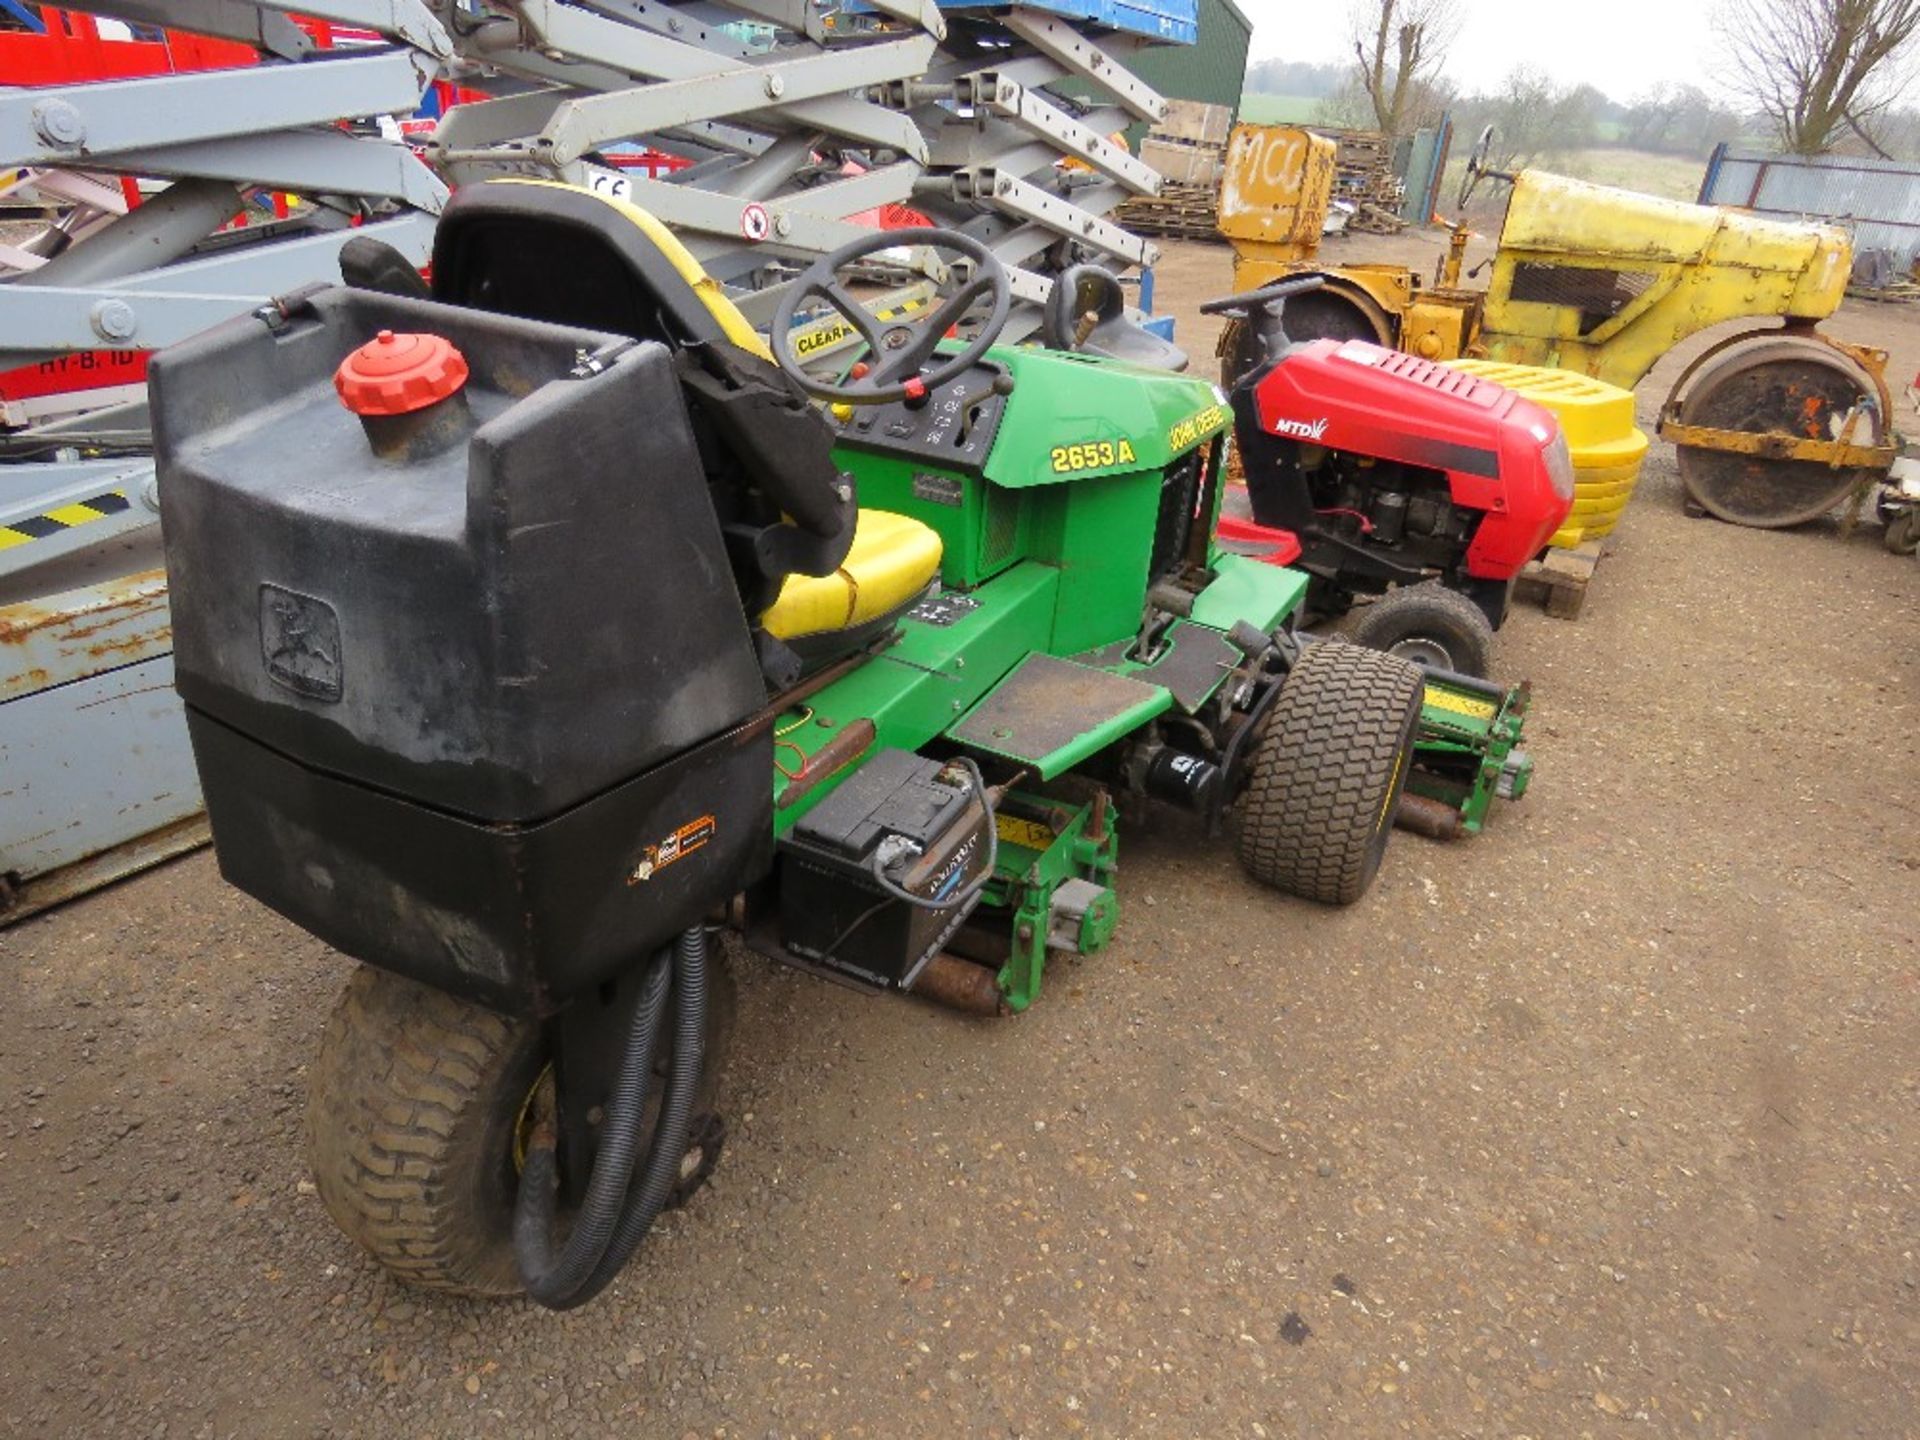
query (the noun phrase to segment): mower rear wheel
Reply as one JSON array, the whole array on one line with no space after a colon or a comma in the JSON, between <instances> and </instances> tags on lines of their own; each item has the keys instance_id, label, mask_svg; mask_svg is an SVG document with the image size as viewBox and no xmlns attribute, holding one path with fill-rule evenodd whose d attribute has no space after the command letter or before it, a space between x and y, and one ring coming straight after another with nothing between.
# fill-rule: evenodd
<instances>
[{"instance_id":1,"label":"mower rear wheel","mask_svg":"<svg viewBox=\"0 0 1920 1440\"><path fill-rule=\"evenodd\" d=\"M1349 905L1366 892L1381 864L1411 760L1424 687L1418 667L1384 652L1330 640L1312 646L1295 665L1266 720L1252 760L1248 787L1242 799L1238 855L1250 877L1286 892L1328 904Z\"/></svg>"},{"instance_id":2,"label":"mower rear wheel","mask_svg":"<svg viewBox=\"0 0 1920 1440\"><path fill-rule=\"evenodd\" d=\"M382 970L363 965L350 977L327 1030L309 1084L310 1161L321 1200L342 1231L397 1277L426 1288L474 1296L504 1296L521 1290L512 1251L511 1224L516 1190L515 1137L524 1107L546 1062L539 1025L530 1019L515 1019Z\"/></svg>"},{"instance_id":3,"label":"mower rear wheel","mask_svg":"<svg viewBox=\"0 0 1920 1440\"><path fill-rule=\"evenodd\" d=\"M1489 674L1494 633L1485 611L1472 600L1436 581L1394 589L1362 610L1351 631L1351 638L1359 645L1386 652L1423 667L1446 669L1484 679Z\"/></svg>"},{"instance_id":4,"label":"mower rear wheel","mask_svg":"<svg viewBox=\"0 0 1920 1440\"><path fill-rule=\"evenodd\" d=\"M540 1025L531 1019L509 1017L389 972L362 965L350 978L332 1016L309 1080L309 1158L319 1196L343 1232L396 1277L427 1289L493 1298L522 1292L510 1239L523 1137L532 1092L550 1059ZM710 974L707 1068L696 1103L690 1147L669 1207L684 1203L711 1173L725 1134L710 1109L717 1066L734 1009L731 977L722 965ZM664 1074L669 1055L656 1059L656 1074Z\"/></svg>"}]
</instances>

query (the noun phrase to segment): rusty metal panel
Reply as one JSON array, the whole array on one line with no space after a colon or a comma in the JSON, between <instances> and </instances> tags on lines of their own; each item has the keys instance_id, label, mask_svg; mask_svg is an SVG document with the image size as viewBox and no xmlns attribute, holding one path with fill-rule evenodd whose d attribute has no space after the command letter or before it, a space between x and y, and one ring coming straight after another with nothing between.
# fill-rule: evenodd
<instances>
[{"instance_id":1,"label":"rusty metal panel","mask_svg":"<svg viewBox=\"0 0 1920 1440\"><path fill-rule=\"evenodd\" d=\"M169 654L172 647L166 576L157 568L93 585L0 607L0 704L129 664Z\"/></svg>"},{"instance_id":2,"label":"rusty metal panel","mask_svg":"<svg viewBox=\"0 0 1920 1440\"><path fill-rule=\"evenodd\" d=\"M205 830L195 822L203 807L180 700L174 691L170 620L164 574L154 570L0 608L0 925L205 841Z\"/></svg>"},{"instance_id":3,"label":"rusty metal panel","mask_svg":"<svg viewBox=\"0 0 1920 1440\"><path fill-rule=\"evenodd\" d=\"M1920 164L1839 156L1789 156L1723 149L1708 170L1701 196L1703 203L1731 206L1778 218L1824 220L1845 226L1852 234L1856 253L1872 250L1890 251L1900 269L1910 266L1920 251Z\"/></svg>"},{"instance_id":4,"label":"rusty metal panel","mask_svg":"<svg viewBox=\"0 0 1920 1440\"><path fill-rule=\"evenodd\" d=\"M1258 251L1263 258L1306 258L1316 251L1331 196L1337 148L1333 141L1298 127L1239 125L1230 136L1219 207L1219 229L1231 240L1284 248L1286 255Z\"/></svg>"}]
</instances>

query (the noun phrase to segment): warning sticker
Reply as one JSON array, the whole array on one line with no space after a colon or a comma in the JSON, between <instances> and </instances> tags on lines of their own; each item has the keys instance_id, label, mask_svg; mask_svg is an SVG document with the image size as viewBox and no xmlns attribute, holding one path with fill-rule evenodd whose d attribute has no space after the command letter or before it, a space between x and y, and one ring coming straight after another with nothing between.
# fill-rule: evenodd
<instances>
[{"instance_id":1,"label":"warning sticker","mask_svg":"<svg viewBox=\"0 0 1920 1440\"><path fill-rule=\"evenodd\" d=\"M771 222L767 211L764 206L758 203L749 203L741 210L740 223L741 234L750 242L758 243L767 239L771 232Z\"/></svg>"},{"instance_id":2,"label":"warning sticker","mask_svg":"<svg viewBox=\"0 0 1920 1440\"><path fill-rule=\"evenodd\" d=\"M128 510L131 504L124 491L112 491L35 514L21 517L0 527L0 551L22 545Z\"/></svg>"},{"instance_id":3,"label":"warning sticker","mask_svg":"<svg viewBox=\"0 0 1920 1440\"><path fill-rule=\"evenodd\" d=\"M683 825L655 844L647 846L645 852L627 880L630 885L648 881L661 871L702 847L712 839L717 829L716 817L710 813Z\"/></svg>"},{"instance_id":4,"label":"warning sticker","mask_svg":"<svg viewBox=\"0 0 1920 1440\"><path fill-rule=\"evenodd\" d=\"M996 816L996 831L1002 842L1037 851L1044 851L1052 846L1056 838L1054 832L1044 824L1011 815L1001 814Z\"/></svg>"},{"instance_id":5,"label":"warning sticker","mask_svg":"<svg viewBox=\"0 0 1920 1440\"><path fill-rule=\"evenodd\" d=\"M1476 720L1489 720L1497 713L1498 707L1494 702L1429 685L1425 690L1424 703L1435 708Z\"/></svg>"}]
</instances>

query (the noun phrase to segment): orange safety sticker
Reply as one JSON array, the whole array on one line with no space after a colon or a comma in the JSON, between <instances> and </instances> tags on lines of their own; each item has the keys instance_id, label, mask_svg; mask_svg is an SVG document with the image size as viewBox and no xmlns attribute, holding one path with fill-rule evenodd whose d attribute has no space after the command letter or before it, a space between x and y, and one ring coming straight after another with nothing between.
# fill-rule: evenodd
<instances>
[{"instance_id":1,"label":"orange safety sticker","mask_svg":"<svg viewBox=\"0 0 1920 1440\"><path fill-rule=\"evenodd\" d=\"M677 862L702 847L712 839L717 829L716 817L708 813L681 826L656 844L649 845L629 876L628 884L636 884L650 880L661 870Z\"/></svg>"}]
</instances>

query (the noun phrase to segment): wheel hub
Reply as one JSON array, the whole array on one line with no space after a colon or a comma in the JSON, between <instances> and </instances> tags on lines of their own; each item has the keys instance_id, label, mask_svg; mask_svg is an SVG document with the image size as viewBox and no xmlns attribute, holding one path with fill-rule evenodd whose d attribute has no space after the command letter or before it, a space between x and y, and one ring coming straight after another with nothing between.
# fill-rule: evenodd
<instances>
[{"instance_id":1,"label":"wheel hub","mask_svg":"<svg viewBox=\"0 0 1920 1440\"><path fill-rule=\"evenodd\" d=\"M1421 667L1450 670L1455 668L1450 650L1437 638L1425 636L1414 636L1403 640L1390 647L1387 652Z\"/></svg>"}]
</instances>

